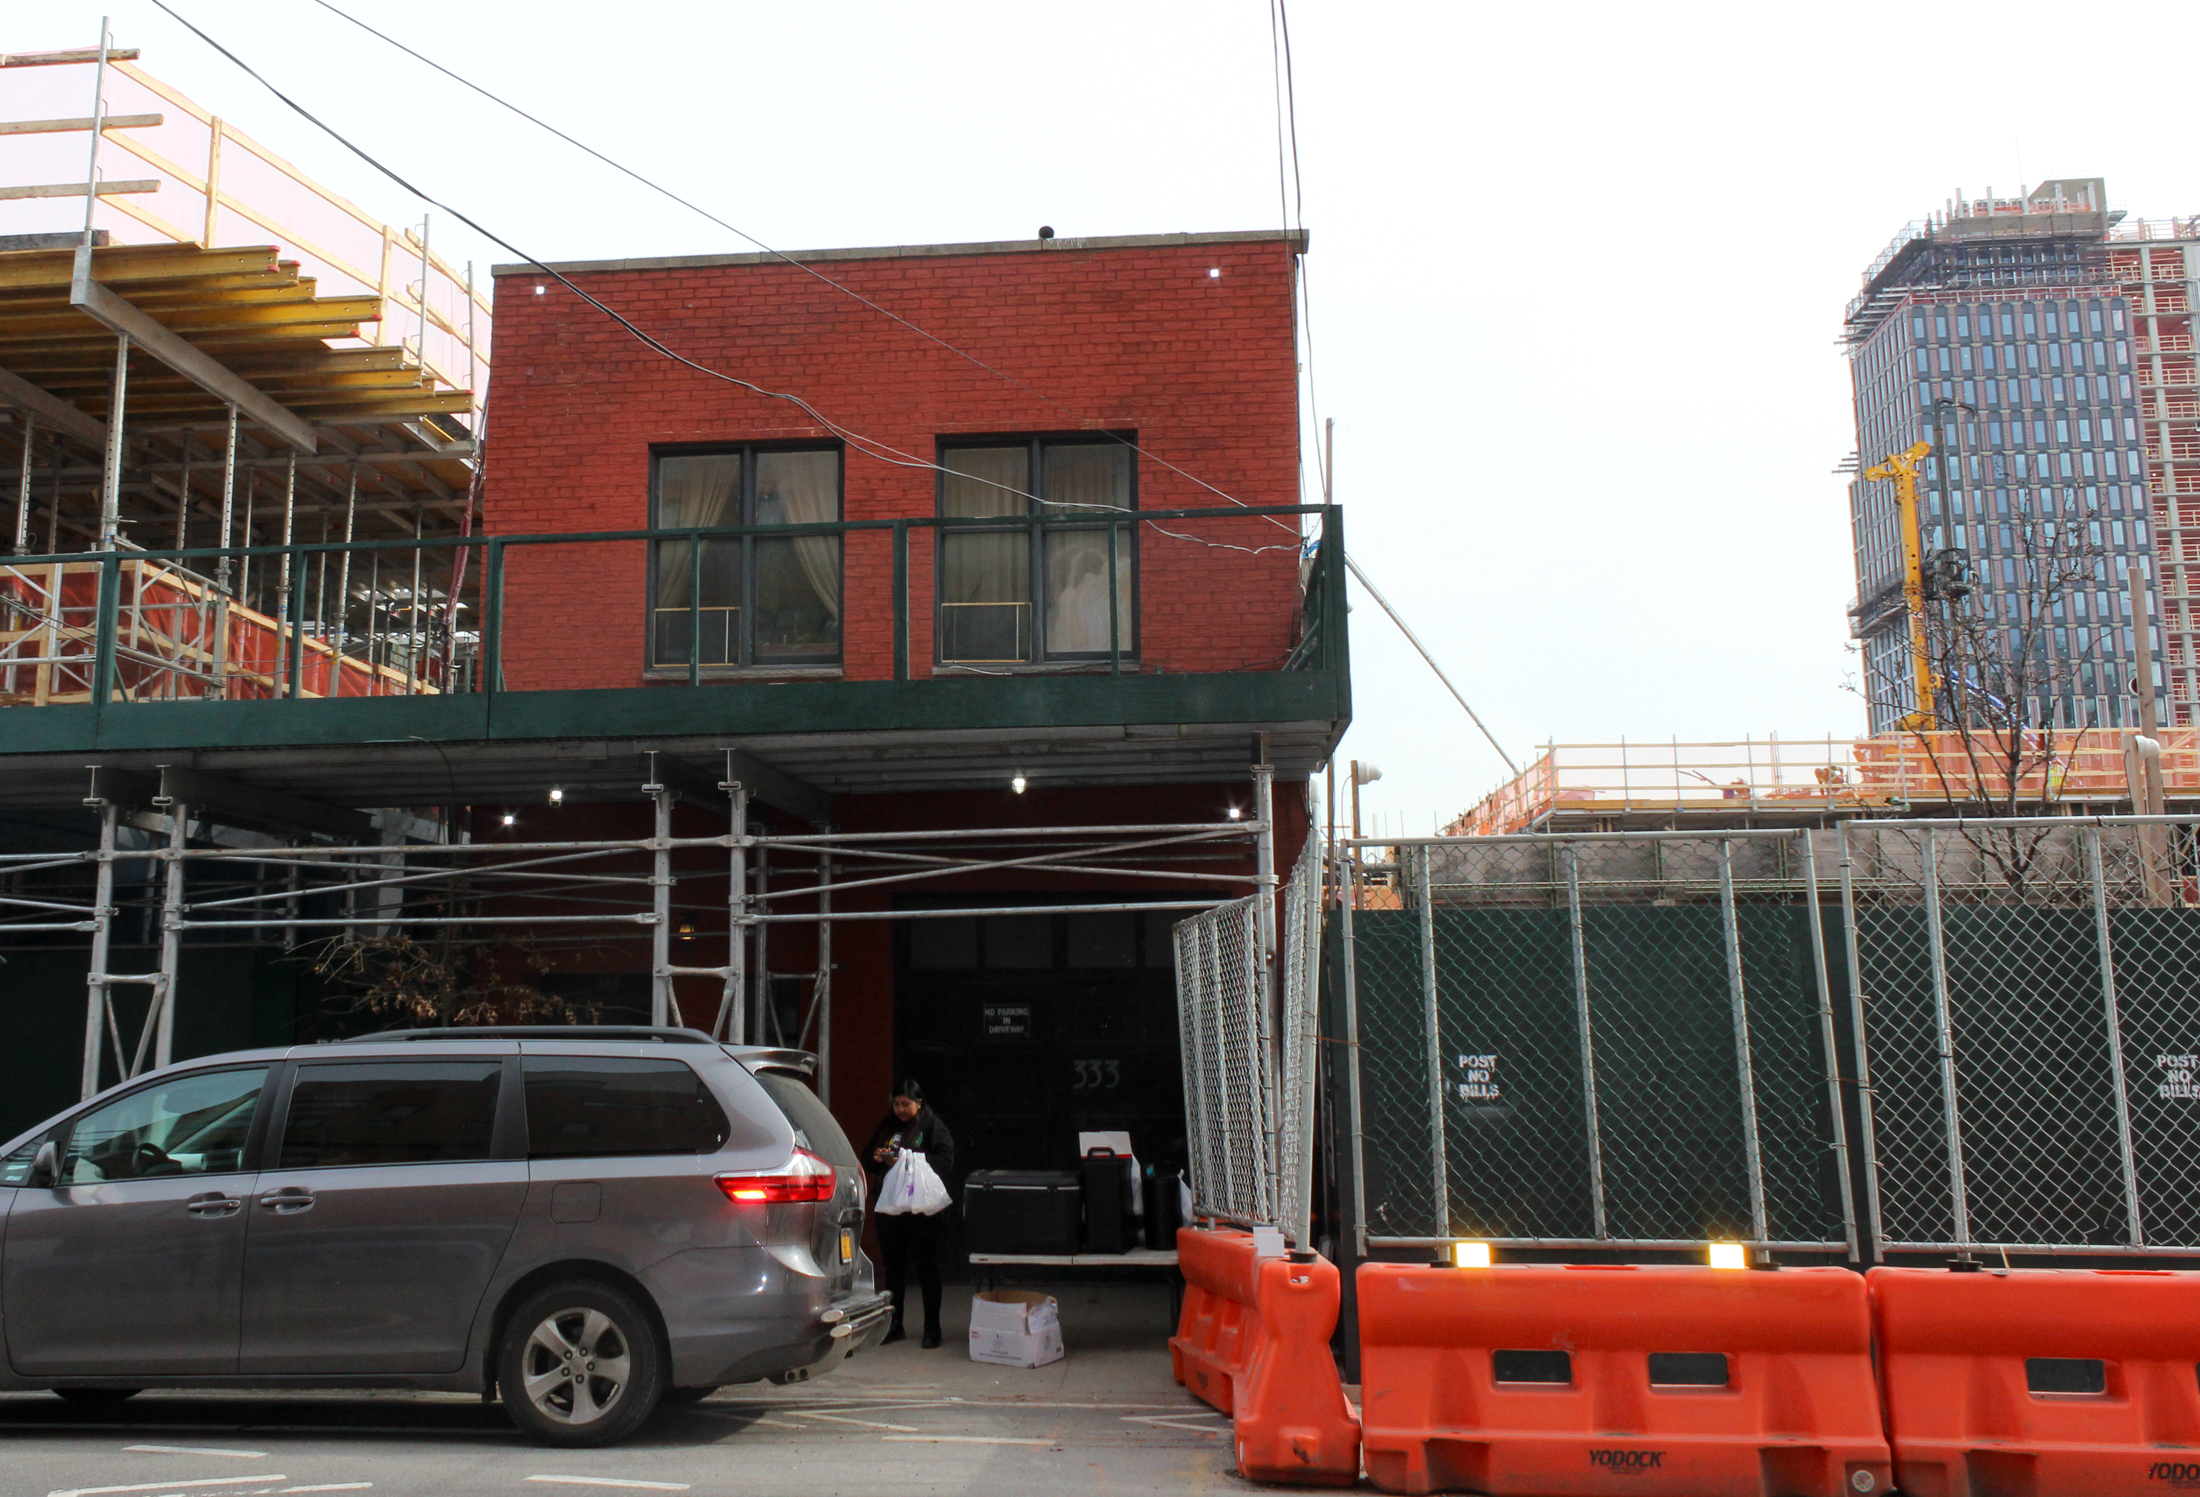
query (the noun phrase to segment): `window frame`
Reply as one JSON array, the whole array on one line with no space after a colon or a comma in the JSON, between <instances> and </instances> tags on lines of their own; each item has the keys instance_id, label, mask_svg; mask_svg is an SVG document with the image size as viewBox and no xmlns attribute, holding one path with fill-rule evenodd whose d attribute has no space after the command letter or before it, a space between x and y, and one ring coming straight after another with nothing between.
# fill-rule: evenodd
<instances>
[{"instance_id":1,"label":"window frame","mask_svg":"<svg viewBox=\"0 0 2200 1497\"><path fill-rule=\"evenodd\" d=\"M647 544L644 651L646 672L661 676L685 676L692 670L718 676L755 671L781 672L811 669L838 671L844 667L848 616L846 535L838 535L837 570L841 599L839 638L830 656L817 653L779 658L761 657L755 647L756 593L755 541L771 537L741 536L736 543L740 549L735 660L720 662L665 661L657 658L660 551L676 540L653 540ZM652 444L648 452L647 517L650 529L670 528L660 524L661 469L664 459L737 456L741 465L735 527L754 526L757 457L767 453L831 453L835 460L835 524L846 522L846 450L844 442L790 439L773 441ZM693 654L699 641L690 637L688 649Z\"/></svg>"},{"instance_id":2,"label":"window frame","mask_svg":"<svg viewBox=\"0 0 2200 1497\"><path fill-rule=\"evenodd\" d=\"M263 1071L262 1085L236 1170L225 1174L252 1174L261 1170L274 1109L286 1102L289 1064L281 1060L263 1058L207 1066L184 1071L171 1071L145 1080L144 1084L119 1093L95 1097L35 1138L34 1142L52 1142L56 1147L57 1165L65 1167L76 1129L88 1118L159 1087L207 1076L258 1069Z\"/></svg>"},{"instance_id":3,"label":"window frame","mask_svg":"<svg viewBox=\"0 0 2200 1497\"><path fill-rule=\"evenodd\" d=\"M448 1168L526 1160L523 1100L514 1100L520 1078L520 1056L501 1050L490 1052L451 1051L371 1055L317 1054L283 1063L266 1127L257 1137L259 1173L296 1173L319 1170ZM438 1063L501 1063L502 1069L489 1146L483 1160L442 1160L336 1165L282 1165L281 1151L298 1078L305 1066Z\"/></svg>"},{"instance_id":4,"label":"window frame","mask_svg":"<svg viewBox=\"0 0 2200 1497\"><path fill-rule=\"evenodd\" d=\"M1032 609L1030 651L1022 661L962 660L945 657L945 540L957 527L945 522L935 533L933 655L935 666L1010 669L1058 665L1089 665L1142 657L1142 585L1138 520L1114 522L1122 537L1117 554L1118 569L1128 568L1128 628L1116 631L1121 648L1090 651L1054 651L1047 646L1046 534L1074 531L1106 532L1110 522L1053 516L1043 503L1033 502L1020 522L1014 515L969 522L972 530L1008 534L1019 530L1027 536L1028 603ZM1029 484L1036 500L1045 500L1044 455L1047 446L1122 446L1128 466L1127 503L1121 514L1135 517L1141 508L1137 438L1134 430L951 434L936 438L935 517L946 522L946 458L951 449L1025 449Z\"/></svg>"}]
</instances>

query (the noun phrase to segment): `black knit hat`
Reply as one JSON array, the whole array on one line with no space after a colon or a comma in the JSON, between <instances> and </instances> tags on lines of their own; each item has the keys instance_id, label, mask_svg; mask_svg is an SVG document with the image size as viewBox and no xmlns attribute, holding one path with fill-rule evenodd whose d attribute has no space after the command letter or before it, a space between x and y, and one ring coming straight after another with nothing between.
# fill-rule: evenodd
<instances>
[{"instance_id":1,"label":"black knit hat","mask_svg":"<svg viewBox=\"0 0 2200 1497\"><path fill-rule=\"evenodd\" d=\"M918 1082L913 1078L906 1078L895 1090L893 1095L898 1098L905 1098L921 1104L924 1100L924 1093Z\"/></svg>"}]
</instances>

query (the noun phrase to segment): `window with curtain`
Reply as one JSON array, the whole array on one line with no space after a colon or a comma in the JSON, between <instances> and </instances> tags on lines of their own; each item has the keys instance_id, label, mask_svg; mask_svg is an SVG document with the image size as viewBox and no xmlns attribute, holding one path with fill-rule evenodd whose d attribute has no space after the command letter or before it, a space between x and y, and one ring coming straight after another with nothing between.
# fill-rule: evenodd
<instances>
[{"instance_id":1,"label":"window with curtain","mask_svg":"<svg viewBox=\"0 0 2200 1497\"><path fill-rule=\"evenodd\" d=\"M842 597L841 539L838 535L757 536L660 540L653 551L651 664L661 666L831 665L840 660ZM660 455L654 467L653 528L772 526L836 522L842 518L841 452L836 448L746 448L705 453Z\"/></svg>"},{"instance_id":2,"label":"window with curtain","mask_svg":"<svg viewBox=\"0 0 2200 1497\"><path fill-rule=\"evenodd\" d=\"M1135 510L1134 451L1126 438L1015 438L941 443L940 512L944 518L992 523L942 529L938 569L937 657L944 663L999 664L1101 658L1109 656L1109 584L1112 537L1117 648L1125 655L1136 653L1136 525L1106 523L1111 515Z\"/></svg>"}]
</instances>

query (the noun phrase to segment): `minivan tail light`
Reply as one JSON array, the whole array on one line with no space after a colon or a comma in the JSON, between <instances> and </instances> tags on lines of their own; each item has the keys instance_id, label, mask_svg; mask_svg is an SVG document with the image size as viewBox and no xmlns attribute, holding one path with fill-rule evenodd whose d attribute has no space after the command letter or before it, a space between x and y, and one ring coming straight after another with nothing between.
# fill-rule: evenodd
<instances>
[{"instance_id":1,"label":"minivan tail light","mask_svg":"<svg viewBox=\"0 0 2200 1497\"><path fill-rule=\"evenodd\" d=\"M731 1202L746 1204L774 1204L829 1201L835 1195L838 1175L830 1163L808 1150L798 1147L788 1165L775 1171L729 1173L715 1176L715 1184Z\"/></svg>"}]
</instances>

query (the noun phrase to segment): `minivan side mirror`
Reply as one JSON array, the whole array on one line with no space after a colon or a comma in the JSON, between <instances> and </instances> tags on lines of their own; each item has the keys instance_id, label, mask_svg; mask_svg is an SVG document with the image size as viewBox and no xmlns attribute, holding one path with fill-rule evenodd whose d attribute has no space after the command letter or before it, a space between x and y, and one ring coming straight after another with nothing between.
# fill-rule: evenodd
<instances>
[{"instance_id":1,"label":"minivan side mirror","mask_svg":"<svg viewBox=\"0 0 2200 1497\"><path fill-rule=\"evenodd\" d=\"M58 1179L58 1151L54 1141L48 1140L39 1145L30 1167L26 1183L29 1188L53 1188Z\"/></svg>"}]
</instances>

